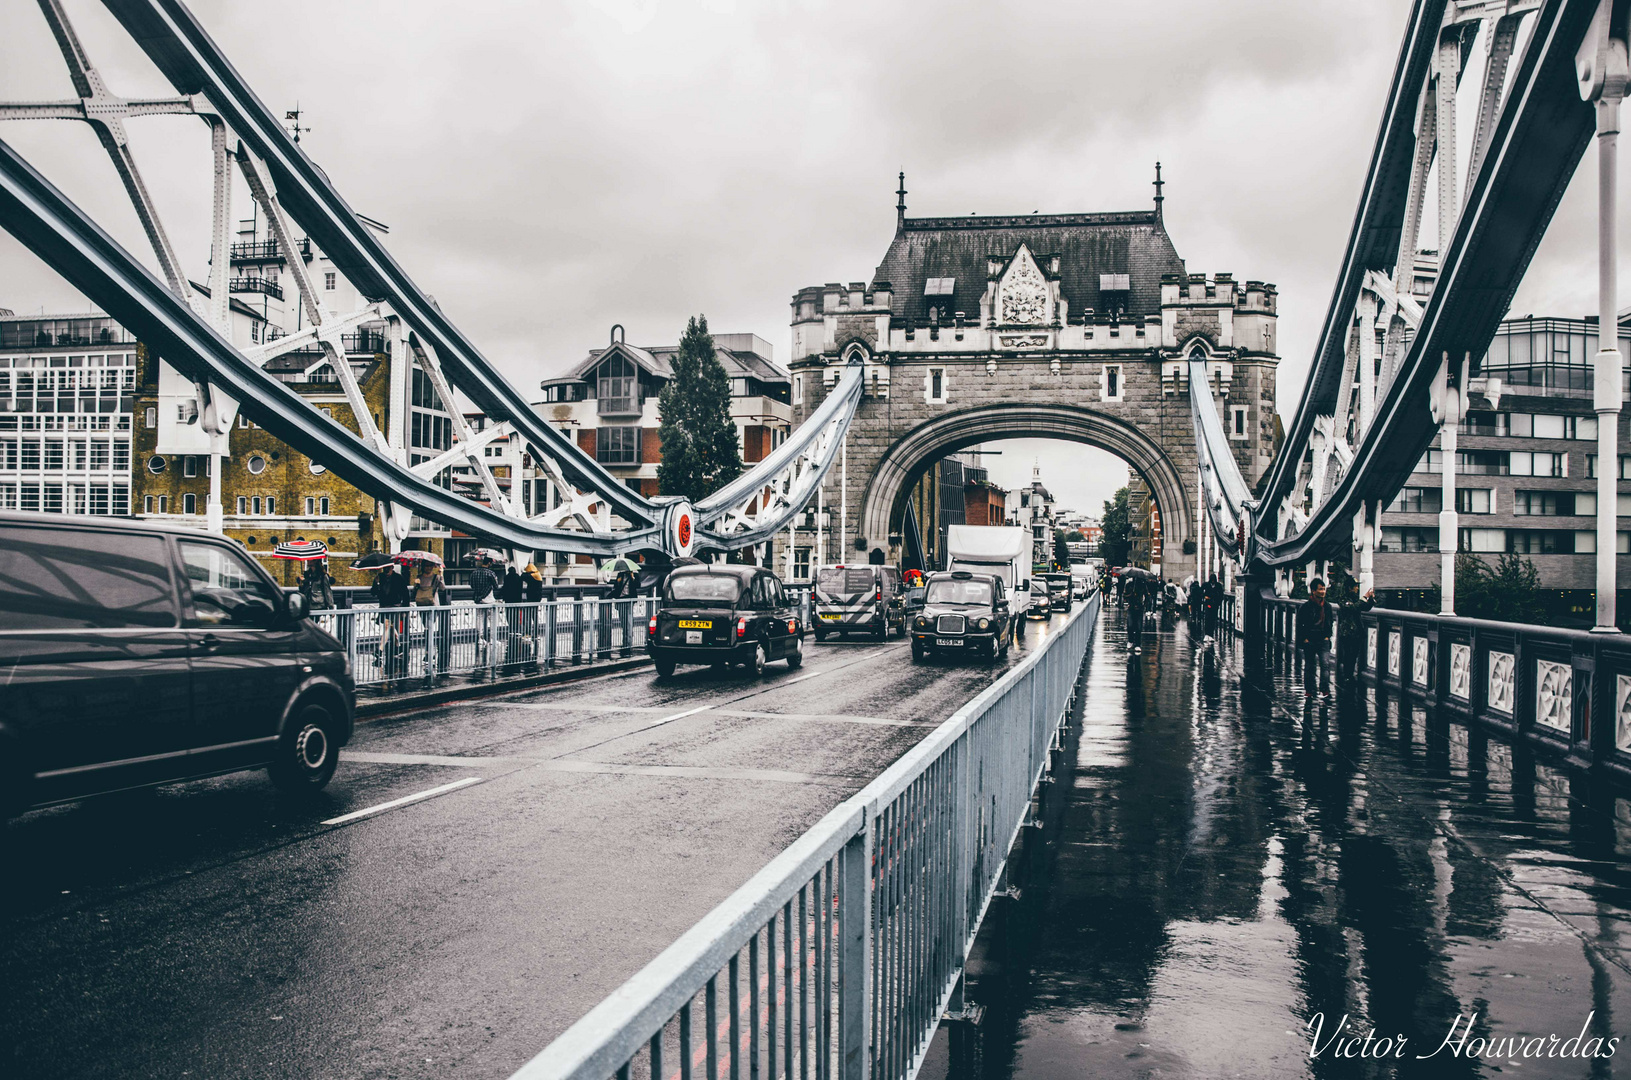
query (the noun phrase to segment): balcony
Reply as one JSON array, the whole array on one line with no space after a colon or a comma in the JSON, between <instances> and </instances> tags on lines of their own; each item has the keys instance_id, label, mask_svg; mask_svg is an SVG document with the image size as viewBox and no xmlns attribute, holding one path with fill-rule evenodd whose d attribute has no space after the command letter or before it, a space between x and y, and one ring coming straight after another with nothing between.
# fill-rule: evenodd
<instances>
[{"instance_id":1,"label":"balcony","mask_svg":"<svg viewBox=\"0 0 1631 1080\"><path fill-rule=\"evenodd\" d=\"M280 285L275 280L258 277L244 276L230 279L229 292L234 293L261 293L275 299L282 300L284 295Z\"/></svg>"},{"instance_id":2,"label":"balcony","mask_svg":"<svg viewBox=\"0 0 1631 1080\"><path fill-rule=\"evenodd\" d=\"M276 239L232 243L229 248L230 259L240 261L280 261L284 258ZM299 247L304 259L309 260L312 256L310 240L306 238L301 241Z\"/></svg>"},{"instance_id":3,"label":"balcony","mask_svg":"<svg viewBox=\"0 0 1631 1080\"><path fill-rule=\"evenodd\" d=\"M380 353L390 353L390 344L384 332L377 330L365 330L354 333L341 335L343 348L347 355L372 355Z\"/></svg>"},{"instance_id":4,"label":"balcony","mask_svg":"<svg viewBox=\"0 0 1631 1080\"><path fill-rule=\"evenodd\" d=\"M642 410L642 403L638 397L632 395L610 396L597 397L597 414L601 416L621 416L638 415Z\"/></svg>"}]
</instances>

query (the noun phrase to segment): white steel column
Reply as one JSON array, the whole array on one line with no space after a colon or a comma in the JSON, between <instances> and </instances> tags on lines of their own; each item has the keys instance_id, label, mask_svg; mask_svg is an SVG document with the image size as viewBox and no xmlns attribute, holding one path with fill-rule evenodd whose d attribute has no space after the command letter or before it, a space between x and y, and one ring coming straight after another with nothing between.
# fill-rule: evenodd
<instances>
[{"instance_id":1,"label":"white steel column","mask_svg":"<svg viewBox=\"0 0 1631 1080\"><path fill-rule=\"evenodd\" d=\"M849 541L847 529L847 429L846 429L840 451L841 461L840 496L840 524L839 537L841 561L846 564L851 561L849 554Z\"/></svg>"},{"instance_id":2,"label":"white steel column","mask_svg":"<svg viewBox=\"0 0 1631 1080\"><path fill-rule=\"evenodd\" d=\"M1464 389L1466 382L1467 359L1463 358L1453 369L1450 356L1446 351L1431 392L1433 417L1440 424L1441 454L1442 505L1439 517L1439 549L1441 556L1441 615L1454 616L1455 563L1458 540L1458 516L1456 508L1456 462L1458 425L1463 415Z\"/></svg>"},{"instance_id":3,"label":"white steel column","mask_svg":"<svg viewBox=\"0 0 1631 1080\"><path fill-rule=\"evenodd\" d=\"M1628 65L1625 41L1613 39L1609 23L1613 3L1603 0L1596 14L1592 29L1576 57L1582 97L1595 103L1598 152L1599 208L1599 348L1594 359L1594 405L1598 423L1598 460L1596 524L1596 622L1593 632L1617 633L1616 557L1617 536L1618 425L1622 393L1622 358L1618 349L1617 308L1616 178L1620 104L1627 90Z\"/></svg>"}]
</instances>

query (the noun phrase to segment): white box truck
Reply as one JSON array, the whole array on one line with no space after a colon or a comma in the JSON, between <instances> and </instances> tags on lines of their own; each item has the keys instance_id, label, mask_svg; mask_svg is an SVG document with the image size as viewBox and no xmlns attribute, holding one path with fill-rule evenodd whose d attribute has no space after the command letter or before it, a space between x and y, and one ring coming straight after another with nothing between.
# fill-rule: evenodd
<instances>
[{"instance_id":1,"label":"white box truck","mask_svg":"<svg viewBox=\"0 0 1631 1080\"><path fill-rule=\"evenodd\" d=\"M1011 613L1015 621L1016 635L1022 637L1031 603L1031 568L1032 538L1029 530L1022 527L953 525L948 526L947 547L949 571L961 570L998 576L1002 579L1008 593Z\"/></svg>"}]
</instances>

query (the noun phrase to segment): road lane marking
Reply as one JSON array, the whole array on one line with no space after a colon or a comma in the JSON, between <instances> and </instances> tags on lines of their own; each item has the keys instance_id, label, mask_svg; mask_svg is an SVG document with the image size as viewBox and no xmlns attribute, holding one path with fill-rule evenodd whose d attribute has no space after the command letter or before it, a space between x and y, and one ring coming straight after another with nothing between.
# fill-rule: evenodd
<instances>
[{"instance_id":1,"label":"road lane marking","mask_svg":"<svg viewBox=\"0 0 1631 1080\"><path fill-rule=\"evenodd\" d=\"M371 764L430 765L458 767L473 767L486 764L531 764L539 759L520 756L461 756L388 752L348 751L344 757L345 761Z\"/></svg>"},{"instance_id":2,"label":"road lane marking","mask_svg":"<svg viewBox=\"0 0 1631 1080\"><path fill-rule=\"evenodd\" d=\"M545 771L569 773L622 774L676 778L771 782L798 784L865 784L866 778L841 774L819 774L782 770L694 766L626 764L564 759L539 760L536 765Z\"/></svg>"},{"instance_id":3,"label":"road lane marking","mask_svg":"<svg viewBox=\"0 0 1631 1080\"><path fill-rule=\"evenodd\" d=\"M937 728L942 721L917 721L843 714L784 713L740 710L722 708L715 710L719 715L739 718L770 719L811 722L829 722L876 726Z\"/></svg>"},{"instance_id":4,"label":"road lane marking","mask_svg":"<svg viewBox=\"0 0 1631 1080\"><path fill-rule=\"evenodd\" d=\"M394 808L432 798L456 789L483 782L482 777L467 777L460 780L390 801L325 820L319 824L326 826L335 826L344 824Z\"/></svg>"}]
</instances>

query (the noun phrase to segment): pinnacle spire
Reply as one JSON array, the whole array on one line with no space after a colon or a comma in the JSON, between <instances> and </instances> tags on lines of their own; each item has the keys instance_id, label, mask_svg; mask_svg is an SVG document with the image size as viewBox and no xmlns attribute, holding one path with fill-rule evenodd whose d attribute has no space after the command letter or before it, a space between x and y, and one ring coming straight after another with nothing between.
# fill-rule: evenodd
<instances>
[{"instance_id":1,"label":"pinnacle spire","mask_svg":"<svg viewBox=\"0 0 1631 1080\"><path fill-rule=\"evenodd\" d=\"M1155 190L1154 202L1155 206L1155 215L1158 222L1162 221L1163 207L1164 198L1162 192L1164 182L1161 176L1161 164L1158 160L1155 165L1155 179L1153 183Z\"/></svg>"},{"instance_id":2,"label":"pinnacle spire","mask_svg":"<svg viewBox=\"0 0 1631 1080\"><path fill-rule=\"evenodd\" d=\"M897 230L904 227L906 208L905 197L907 193L904 184L904 171L899 173L899 187L897 191L898 198L897 205Z\"/></svg>"}]
</instances>

